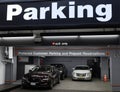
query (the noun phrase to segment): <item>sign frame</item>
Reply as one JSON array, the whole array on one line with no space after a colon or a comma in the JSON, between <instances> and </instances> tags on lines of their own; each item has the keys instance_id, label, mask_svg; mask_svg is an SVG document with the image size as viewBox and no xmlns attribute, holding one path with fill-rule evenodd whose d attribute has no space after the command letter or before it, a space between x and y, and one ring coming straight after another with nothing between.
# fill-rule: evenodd
<instances>
[{"instance_id":1,"label":"sign frame","mask_svg":"<svg viewBox=\"0 0 120 92\"><path fill-rule=\"evenodd\" d=\"M120 1L118 0L91 0L93 1L87 0L69 0L62 1L58 0L56 1L30 1L12 2L4 3L0 3L0 11L4 11L0 14L0 30L30 30L35 29L33 30L42 29L61 29L80 28L105 28L120 27L120 17L119 19L120 14L119 9L120 11L120 5L119 7ZM90 9L91 7L91 12L93 13L90 13ZM82 12L82 16L81 14Z\"/></svg>"}]
</instances>

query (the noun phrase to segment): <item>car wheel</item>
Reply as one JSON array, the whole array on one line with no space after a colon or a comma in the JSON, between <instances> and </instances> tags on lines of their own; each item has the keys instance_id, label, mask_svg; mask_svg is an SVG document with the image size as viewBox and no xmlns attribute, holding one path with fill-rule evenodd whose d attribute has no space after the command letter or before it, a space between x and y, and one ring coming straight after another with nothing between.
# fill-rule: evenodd
<instances>
[{"instance_id":1,"label":"car wheel","mask_svg":"<svg viewBox=\"0 0 120 92\"><path fill-rule=\"evenodd\" d=\"M67 78L67 74L66 73L65 78Z\"/></svg>"},{"instance_id":2,"label":"car wheel","mask_svg":"<svg viewBox=\"0 0 120 92\"><path fill-rule=\"evenodd\" d=\"M49 85L49 89L52 89L54 84L52 80Z\"/></svg>"},{"instance_id":3,"label":"car wheel","mask_svg":"<svg viewBox=\"0 0 120 92\"><path fill-rule=\"evenodd\" d=\"M61 83L60 82L60 75L58 78L57 84Z\"/></svg>"},{"instance_id":4,"label":"car wheel","mask_svg":"<svg viewBox=\"0 0 120 92\"><path fill-rule=\"evenodd\" d=\"M88 81L92 81L92 77L91 79Z\"/></svg>"},{"instance_id":5,"label":"car wheel","mask_svg":"<svg viewBox=\"0 0 120 92\"><path fill-rule=\"evenodd\" d=\"M21 85L21 86L22 89L26 89L27 87L23 85Z\"/></svg>"},{"instance_id":6,"label":"car wheel","mask_svg":"<svg viewBox=\"0 0 120 92\"><path fill-rule=\"evenodd\" d=\"M63 81L65 79L65 75L63 74L61 78Z\"/></svg>"},{"instance_id":7,"label":"car wheel","mask_svg":"<svg viewBox=\"0 0 120 92\"><path fill-rule=\"evenodd\" d=\"M72 78L72 81L74 81L76 80Z\"/></svg>"}]
</instances>

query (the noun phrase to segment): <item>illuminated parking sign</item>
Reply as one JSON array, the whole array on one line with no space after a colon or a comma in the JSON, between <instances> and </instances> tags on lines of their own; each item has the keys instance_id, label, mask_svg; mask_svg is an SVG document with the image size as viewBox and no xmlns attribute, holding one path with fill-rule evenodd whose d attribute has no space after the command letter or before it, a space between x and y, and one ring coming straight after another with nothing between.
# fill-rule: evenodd
<instances>
[{"instance_id":1,"label":"illuminated parking sign","mask_svg":"<svg viewBox=\"0 0 120 92\"><path fill-rule=\"evenodd\" d=\"M16 55L23 56L108 56L104 53L106 52L91 52L77 51L18 51L18 54Z\"/></svg>"},{"instance_id":2,"label":"illuminated parking sign","mask_svg":"<svg viewBox=\"0 0 120 92\"><path fill-rule=\"evenodd\" d=\"M62 1L46 1L42 2L38 1L24 2L17 2L5 4L3 2L0 6L0 11L3 13L0 13L0 27L1 29L5 29L12 28L12 29L19 28L36 28L42 29L53 28L61 28L80 27L99 27L103 26L104 27L119 26L120 24L120 12L118 11L120 8L119 3L120 5L120 1L118 0L74 0L68 1L70 0L66 0Z\"/></svg>"},{"instance_id":3,"label":"illuminated parking sign","mask_svg":"<svg viewBox=\"0 0 120 92\"><path fill-rule=\"evenodd\" d=\"M7 10L6 21L11 21L15 20L13 18L22 15L20 14L24 15L22 16L23 20L47 20L47 15L48 13L46 12L49 12L51 16L50 17L51 20L56 19L65 19L76 18L81 19L79 18L84 18L85 16L84 13L85 9L87 11L87 15L86 17L89 18L94 18L94 13L93 13L94 11L97 15L96 20L100 22L106 22L111 20L112 16L112 4L101 4L96 6L94 10L94 7L91 5L79 5L75 6L75 1L69 1L68 4L69 2L68 10L68 14L66 14L63 12L67 7L66 5L62 6L58 6L58 3L56 2L54 2L50 4L52 6L44 7L38 7L40 8L32 7L28 7L24 9L23 9L21 5L17 4L13 4L7 5ZM77 10L77 12L75 9L76 6ZM24 14L21 14L23 13L24 11ZM74 15L77 14L77 16ZM103 10L104 8L104 12ZM76 11L76 13L74 12Z\"/></svg>"}]
</instances>

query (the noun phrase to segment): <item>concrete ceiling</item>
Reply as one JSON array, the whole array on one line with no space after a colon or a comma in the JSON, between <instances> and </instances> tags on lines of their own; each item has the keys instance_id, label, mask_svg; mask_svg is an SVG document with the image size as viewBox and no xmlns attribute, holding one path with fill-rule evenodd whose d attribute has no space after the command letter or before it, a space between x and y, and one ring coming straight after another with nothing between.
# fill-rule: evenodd
<instances>
[{"instance_id":1,"label":"concrete ceiling","mask_svg":"<svg viewBox=\"0 0 120 92\"><path fill-rule=\"evenodd\" d=\"M20 30L6 31L0 31L0 35L3 34L25 34L29 33L27 34L31 33L35 34L44 33L51 33L56 32L54 33L68 32L108 32L112 31L117 32L115 31L120 32L120 28L91 28L93 29L89 28L91 29L63 29L49 30Z\"/></svg>"},{"instance_id":2,"label":"concrete ceiling","mask_svg":"<svg viewBox=\"0 0 120 92\"><path fill-rule=\"evenodd\" d=\"M61 34L67 33L71 33L75 34L73 33L83 32L87 33L88 32L99 32L97 33L101 32L105 33L103 32L118 32L116 33L120 32L120 28L94 28L92 29L63 29L49 30L22 30L8 31L0 31L0 36L1 34L0 39L0 46L7 45L19 45L17 46L22 45L39 45L41 44L36 44L35 41L41 42L39 41L41 41L40 36L40 34L46 33L44 34L50 34L54 33L58 34L63 33ZM5 37L9 36L11 37L16 35L17 38L17 34L19 36L24 36L26 37L31 35L31 34L34 36L36 36L34 37L39 39L29 38L31 39L4 39L4 36L3 35L7 36ZM28 35L29 33L30 35Z\"/></svg>"}]
</instances>

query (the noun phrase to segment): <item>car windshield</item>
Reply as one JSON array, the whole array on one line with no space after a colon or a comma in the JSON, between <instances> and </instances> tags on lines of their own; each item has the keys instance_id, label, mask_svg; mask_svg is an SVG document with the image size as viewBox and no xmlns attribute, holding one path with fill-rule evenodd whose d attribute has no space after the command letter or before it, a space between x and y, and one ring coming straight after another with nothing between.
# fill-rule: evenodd
<instances>
[{"instance_id":1,"label":"car windshield","mask_svg":"<svg viewBox=\"0 0 120 92\"><path fill-rule=\"evenodd\" d=\"M90 68L87 66L79 66L75 67L75 70L88 70Z\"/></svg>"},{"instance_id":2,"label":"car windshield","mask_svg":"<svg viewBox=\"0 0 120 92\"><path fill-rule=\"evenodd\" d=\"M50 72L51 71L51 67L49 66L39 66L41 67L36 67L31 70L33 71L37 72L35 71L40 72Z\"/></svg>"}]
</instances>

